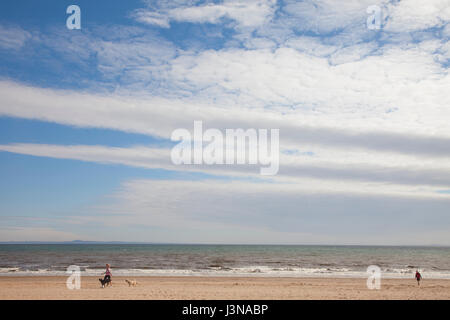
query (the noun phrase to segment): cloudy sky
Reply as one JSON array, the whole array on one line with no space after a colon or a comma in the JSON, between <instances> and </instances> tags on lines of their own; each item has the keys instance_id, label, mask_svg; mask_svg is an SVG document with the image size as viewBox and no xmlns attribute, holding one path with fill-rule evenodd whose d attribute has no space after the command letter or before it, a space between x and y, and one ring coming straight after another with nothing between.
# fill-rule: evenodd
<instances>
[{"instance_id":1,"label":"cloudy sky","mask_svg":"<svg viewBox=\"0 0 450 320\"><path fill-rule=\"evenodd\" d=\"M272 0L178 1L75 1L81 7L81 30L66 29L67 8L74 1L1 1L0 7L0 241L55 241L76 239L192 243L361 244L450 244L450 0L357 0L278 1ZM280 129L280 170L276 176L260 176L258 166L174 166L170 160L171 134L177 127L192 130L194 120L202 120L205 128ZM367 23L373 4L380 8L380 29L368 28Z\"/></svg>"}]
</instances>

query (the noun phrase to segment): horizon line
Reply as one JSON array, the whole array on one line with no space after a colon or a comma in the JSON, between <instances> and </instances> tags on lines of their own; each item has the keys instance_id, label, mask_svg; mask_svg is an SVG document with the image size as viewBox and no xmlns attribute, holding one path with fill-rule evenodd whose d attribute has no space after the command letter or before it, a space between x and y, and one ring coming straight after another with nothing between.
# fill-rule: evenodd
<instances>
[{"instance_id":1,"label":"horizon line","mask_svg":"<svg viewBox=\"0 0 450 320\"><path fill-rule=\"evenodd\" d=\"M295 244L293 243L289 244L263 243L193 243L187 242L183 243L175 242L157 242L123 241L107 241L85 240L68 240L66 241L0 241L0 244L138 244L161 245L195 245L240 246L338 246L377 247L450 247L448 244Z\"/></svg>"}]
</instances>

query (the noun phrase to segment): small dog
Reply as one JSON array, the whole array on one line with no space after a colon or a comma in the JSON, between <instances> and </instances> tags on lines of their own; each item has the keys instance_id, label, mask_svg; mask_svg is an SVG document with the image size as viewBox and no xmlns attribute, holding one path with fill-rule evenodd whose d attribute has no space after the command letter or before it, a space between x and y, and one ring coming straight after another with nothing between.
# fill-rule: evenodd
<instances>
[{"instance_id":1,"label":"small dog","mask_svg":"<svg viewBox=\"0 0 450 320\"><path fill-rule=\"evenodd\" d=\"M127 280L129 279L125 280L125 282L127 282L130 288L132 285L134 288L137 284L137 281L135 280Z\"/></svg>"},{"instance_id":2,"label":"small dog","mask_svg":"<svg viewBox=\"0 0 450 320\"><path fill-rule=\"evenodd\" d=\"M102 288L105 288L105 286L112 286L112 280L109 278L103 279L99 278L99 280L102 286Z\"/></svg>"}]
</instances>

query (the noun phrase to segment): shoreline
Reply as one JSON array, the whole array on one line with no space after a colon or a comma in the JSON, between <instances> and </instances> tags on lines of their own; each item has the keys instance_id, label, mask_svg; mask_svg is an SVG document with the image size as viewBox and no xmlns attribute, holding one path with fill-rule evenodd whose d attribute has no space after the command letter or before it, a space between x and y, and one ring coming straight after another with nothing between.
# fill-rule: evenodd
<instances>
[{"instance_id":1,"label":"shoreline","mask_svg":"<svg viewBox=\"0 0 450 320\"><path fill-rule=\"evenodd\" d=\"M203 278L207 279L210 278L225 279L229 278L244 279L248 278L251 279L293 279L291 280L300 279L339 279L367 280L368 275L361 276L335 275L317 276L319 275L288 275L246 274L234 274L230 275L214 274L176 274L172 275L168 274L123 274L117 275L117 274L113 277L122 279L147 278ZM41 277L46 278L66 278L70 275L65 272L61 272L60 274L44 274L40 273L32 274L0 274L0 279L5 278L37 278ZM398 276L383 276L382 280L415 280L413 276L404 277ZM422 278L427 280L442 281L450 281L450 278L446 277L432 277L428 276ZM97 275L90 274L86 275L81 274L82 277L87 278L97 278L102 276L100 271Z\"/></svg>"},{"instance_id":2,"label":"shoreline","mask_svg":"<svg viewBox=\"0 0 450 320\"><path fill-rule=\"evenodd\" d=\"M121 272L116 269L112 271L115 277L127 278L166 277L170 278L177 277L184 278L188 277L199 278L263 278L312 279L365 279L369 276L367 272L339 272L307 273L285 272L287 273L276 272L272 273L260 272L230 272L210 271L196 272L185 270L172 270L171 272L156 270L149 272ZM0 278L17 277L67 277L70 275L65 271L18 271L16 272L0 272ZM414 272L400 274L383 272L382 279L399 280L409 280L414 279ZM424 279L431 280L450 280L450 274L444 273L437 273L421 272ZM105 269L92 270L87 271L81 271L81 277L96 277L101 275Z\"/></svg>"},{"instance_id":3,"label":"shoreline","mask_svg":"<svg viewBox=\"0 0 450 320\"><path fill-rule=\"evenodd\" d=\"M66 286L67 276L8 276L0 278L0 300L28 300L32 299L45 300L156 300L228 300L232 299L247 300L291 300L328 299L349 300L386 299L390 300L409 299L431 299L450 300L450 279L424 279L419 287L414 279L381 279L381 290L369 290L366 285L366 278L345 278L305 277L301 278L285 277L248 277L180 276L143 276L135 277L113 276L113 286L102 289L98 280L99 276L82 276L81 281L81 290L69 290ZM125 280L137 280L137 287L129 287Z\"/></svg>"}]
</instances>

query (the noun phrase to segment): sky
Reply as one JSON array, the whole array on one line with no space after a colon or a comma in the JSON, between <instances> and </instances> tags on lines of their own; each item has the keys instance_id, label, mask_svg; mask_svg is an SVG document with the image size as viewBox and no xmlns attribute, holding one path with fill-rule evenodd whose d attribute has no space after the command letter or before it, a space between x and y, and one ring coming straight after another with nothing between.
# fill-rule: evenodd
<instances>
[{"instance_id":1,"label":"sky","mask_svg":"<svg viewBox=\"0 0 450 320\"><path fill-rule=\"evenodd\" d=\"M180 243L450 245L450 0L358 0L277 1L273 0L181 1L120 1L116 0L34 1L0 1L0 241L63 241L76 240ZM175 165L171 162L172 132L181 127L192 131L194 121L203 121L204 127L222 130L231 128L280 129L280 166L277 176L260 176L258 167L246 165ZM66 8L74 3L81 8L81 29L68 29ZM374 21L370 7L377 6L379 14Z\"/></svg>"}]
</instances>

